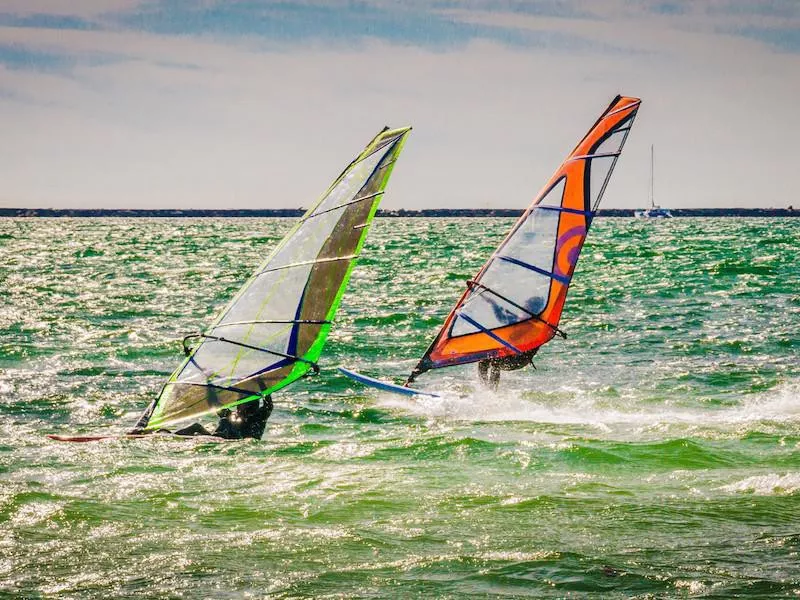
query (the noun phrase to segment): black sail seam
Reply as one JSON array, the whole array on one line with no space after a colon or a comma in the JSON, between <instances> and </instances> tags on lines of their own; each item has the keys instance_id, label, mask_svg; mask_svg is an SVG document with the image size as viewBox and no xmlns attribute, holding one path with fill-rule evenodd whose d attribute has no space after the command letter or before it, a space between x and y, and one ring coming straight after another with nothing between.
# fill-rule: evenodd
<instances>
[{"instance_id":1,"label":"black sail seam","mask_svg":"<svg viewBox=\"0 0 800 600\"><path fill-rule=\"evenodd\" d=\"M184 351L188 351L186 341L192 338L198 338L207 339L224 343L228 343L233 345L278 356L298 362L302 362L311 366L315 373L319 373L319 367L317 363L301 357L241 342L218 336L211 335L203 333L197 334L190 334L183 339Z\"/></svg>"}]
</instances>

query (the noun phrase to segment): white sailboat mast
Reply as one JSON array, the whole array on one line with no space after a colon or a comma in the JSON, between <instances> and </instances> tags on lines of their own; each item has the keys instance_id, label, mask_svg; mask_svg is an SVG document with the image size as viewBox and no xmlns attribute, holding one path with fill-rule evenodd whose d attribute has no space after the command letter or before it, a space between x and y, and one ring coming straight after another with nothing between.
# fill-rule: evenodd
<instances>
[{"instance_id":1,"label":"white sailboat mast","mask_svg":"<svg viewBox=\"0 0 800 600\"><path fill-rule=\"evenodd\" d=\"M650 181L650 198L651 208L655 208L654 197L654 147L651 143L651 158Z\"/></svg>"}]
</instances>

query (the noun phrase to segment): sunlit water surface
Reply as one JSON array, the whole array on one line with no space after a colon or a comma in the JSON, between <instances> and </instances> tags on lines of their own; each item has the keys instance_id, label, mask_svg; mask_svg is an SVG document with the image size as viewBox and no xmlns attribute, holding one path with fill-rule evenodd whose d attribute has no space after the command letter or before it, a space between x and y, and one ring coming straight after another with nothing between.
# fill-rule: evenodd
<instances>
[{"instance_id":1,"label":"sunlit water surface","mask_svg":"<svg viewBox=\"0 0 800 600\"><path fill-rule=\"evenodd\" d=\"M561 325L570 337L550 343L537 355L537 369L505 374L497 394L480 389L472 365L422 375L419 386L444 393L441 399L408 399L361 388L336 373L338 364L399 382L413 367L465 285L513 223L508 219L377 219L351 283L316 379L301 382L274 396L276 406L263 441L219 442L155 438L76 444L52 442L44 434L124 432L181 359L180 338L204 327L293 223L283 219L0 219L0 526L0 595L51 598L165 597L383 598L388 597L796 598L800 593L800 219L676 219L658 222L598 219L581 258Z\"/></svg>"}]
</instances>

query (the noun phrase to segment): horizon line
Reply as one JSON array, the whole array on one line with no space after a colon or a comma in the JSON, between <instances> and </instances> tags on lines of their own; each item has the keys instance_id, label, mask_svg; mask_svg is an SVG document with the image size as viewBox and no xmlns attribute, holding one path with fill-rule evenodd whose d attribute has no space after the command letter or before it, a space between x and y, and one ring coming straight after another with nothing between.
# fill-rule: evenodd
<instances>
[{"instance_id":1,"label":"horizon line","mask_svg":"<svg viewBox=\"0 0 800 600\"><path fill-rule=\"evenodd\" d=\"M53 217L57 218L156 217L173 218L188 217L207 218L258 217L289 218L302 216L308 210L304 208L261 209L140 209L94 208L90 209L70 208L0 208L0 217L11 218L22 218ZM439 209L381 209L376 212L376 217L411 217L434 218L460 217L487 218L497 217L506 218L521 216L527 209L476 208L443 208ZM786 208L680 208L668 209L674 217L722 217L751 216L800 217L800 210L790 206ZM596 211L596 217L635 217L635 213L644 209L608 208Z\"/></svg>"}]
</instances>

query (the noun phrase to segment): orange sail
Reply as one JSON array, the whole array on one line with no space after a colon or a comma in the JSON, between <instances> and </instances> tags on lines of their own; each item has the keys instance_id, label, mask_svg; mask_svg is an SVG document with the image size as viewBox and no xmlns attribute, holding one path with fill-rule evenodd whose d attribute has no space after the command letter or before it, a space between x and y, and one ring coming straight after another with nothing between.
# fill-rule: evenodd
<instances>
[{"instance_id":1,"label":"orange sail","mask_svg":"<svg viewBox=\"0 0 800 600\"><path fill-rule=\"evenodd\" d=\"M467 289L451 312L431 345L407 381L412 382L419 374L432 369L531 352L549 341L557 334L566 337L558 327L571 279L590 225L642 101L638 98L617 96L562 164L473 280L467 281Z\"/></svg>"}]
</instances>

